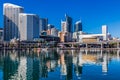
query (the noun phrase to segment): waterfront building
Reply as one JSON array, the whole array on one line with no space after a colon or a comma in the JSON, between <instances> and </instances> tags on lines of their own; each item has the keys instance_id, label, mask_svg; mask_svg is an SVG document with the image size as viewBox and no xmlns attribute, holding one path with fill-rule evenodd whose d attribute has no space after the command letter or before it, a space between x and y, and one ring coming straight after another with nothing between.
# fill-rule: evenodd
<instances>
[{"instance_id":1,"label":"waterfront building","mask_svg":"<svg viewBox=\"0 0 120 80\"><path fill-rule=\"evenodd\" d=\"M41 33L40 32L40 36L43 30L44 31L48 30L48 19L46 18L40 18L39 25L40 28L39 29Z\"/></svg>"},{"instance_id":2,"label":"waterfront building","mask_svg":"<svg viewBox=\"0 0 120 80\"><path fill-rule=\"evenodd\" d=\"M71 38L72 34L73 33L65 32L59 32L58 35L60 38L60 42L68 42L72 41L72 36Z\"/></svg>"},{"instance_id":3,"label":"waterfront building","mask_svg":"<svg viewBox=\"0 0 120 80\"><path fill-rule=\"evenodd\" d=\"M110 33L107 33L107 36L108 40L112 40L113 39Z\"/></svg>"},{"instance_id":4,"label":"waterfront building","mask_svg":"<svg viewBox=\"0 0 120 80\"><path fill-rule=\"evenodd\" d=\"M64 39L63 32L61 31L58 32L58 37L60 38L60 42L64 42Z\"/></svg>"},{"instance_id":5,"label":"waterfront building","mask_svg":"<svg viewBox=\"0 0 120 80\"><path fill-rule=\"evenodd\" d=\"M19 27L18 26L19 22L18 19L19 21L18 16L19 18L19 13L23 13L24 12L24 8L20 6L9 3L5 3L3 6L3 10L4 20L4 39L5 41L9 41L14 38L18 38L18 33L19 35L18 30Z\"/></svg>"},{"instance_id":6,"label":"waterfront building","mask_svg":"<svg viewBox=\"0 0 120 80\"><path fill-rule=\"evenodd\" d=\"M54 28L54 25L50 24L48 24L48 29Z\"/></svg>"},{"instance_id":7,"label":"waterfront building","mask_svg":"<svg viewBox=\"0 0 120 80\"><path fill-rule=\"evenodd\" d=\"M78 42L97 42L105 40L108 40L108 36L110 40L111 38L111 37L108 33L107 27L108 26L104 25L102 27L102 33L100 34L84 34L84 33L80 31L78 32L74 32L73 35L73 39Z\"/></svg>"},{"instance_id":8,"label":"waterfront building","mask_svg":"<svg viewBox=\"0 0 120 80\"><path fill-rule=\"evenodd\" d=\"M57 38L58 34L58 30L55 28L51 28L51 34L52 36L56 36Z\"/></svg>"},{"instance_id":9,"label":"waterfront building","mask_svg":"<svg viewBox=\"0 0 120 80\"><path fill-rule=\"evenodd\" d=\"M51 35L51 29L48 29L47 31L47 35Z\"/></svg>"},{"instance_id":10,"label":"waterfront building","mask_svg":"<svg viewBox=\"0 0 120 80\"><path fill-rule=\"evenodd\" d=\"M3 28L0 28L0 41L3 41Z\"/></svg>"},{"instance_id":11,"label":"waterfront building","mask_svg":"<svg viewBox=\"0 0 120 80\"><path fill-rule=\"evenodd\" d=\"M104 35L102 34L86 34L76 35L81 33L74 32L73 35L73 39L78 42L98 42L102 40Z\"/></svg>"},{"instance_id":12,"label":"waterfront building","mask_svg":"<svg viewBox=\"0 0 120 80\"><path fill-rule=\"evenodd\" d=\"M20 40L26 40L30 41L36 39L34 38L39 38L39 32L40 34L39 29L39 18L36 14L32 14L20 13L19 16L19 29L20 35L19 33Z\"/></svg>"},{"instance_id":13,"label":"waterfront building","mask_svg":"<svg viewBox=\"0 0 120 80\"><path fill-rule=\"evenodd\" d=\"M53 26L55 25L48 24L47 35L54 35L52 36L56 35L55 36L57 35L58 37L57 29Z\"/></svg>"},{"instance_id":14,"label":"waterfront building","mask_svg":"<svg viewBox=\"0 0 120 80\"><path fill-rule=\"evenodd\" d=\"M108 30L107 25L102 25L102 34L104 34L103 40L107 40L108 38L107 39Z\"/></svg>"},{"instance_id":15,"label":"waterfront building","mask_svg":"<svg viewBox=\"0 0 120 80\"><path fill-rule=\"evenodd\" d=\"M42 35L41 34L40 39L44 39L44 41L50 42L51 41L60 42L60 38L55 36L46 35Z\"/></svg>"},{"instance_id":16,"label":"waterfront building","mask_svg":"<svg viewBox=\"0 0 120 80\"><path fill-rule=\"evenodd\" d=\"M72 33L72 18L65 14L65 21L61 21L61 27L63 32L67 32Z\"/></svg>"},{"instance_id":17,"label":"waterfront building","mask_svg":"<svg viewBox=\"0 0 120 80\"><path fill-rule=\"evenodd\" d=\"M72 25L72 18L66 14L65 15L67 28L67 31L70 33L72 33L72 28L73 30Z\"/></svg>"},{"instance_id":18,"label":"waterfront building","mask_svg":"<svg viewBox=\"0 0 120 80\"><path fill-rule=\"evenodd\" d=\"M74 28L74 32L77 32L82 31L82 21L80 20L81 21L77 21L75 24Z\"/></svg>"},{"instance_id":19,"label":"waterfront building","mask_svg":"<svg viewBox=\"0 0 120 80\"><path fill-rule=\"evenodd\" d=\"M62 32L60 33L59 34L60 37L62 42L68 42L72 41L72 18L65 14L65 21L61 21L61 24Z\"/></svg>"},{"instance_id":20,"label":"waterfront building","mask_svg":"<svg viewBox=\"0 0 120 80\"><path fill-rule=\"evenodd\" d=\"M74 32L72 38L73 36L73 41L77 42L81 40L79 37L79 36L85 34L81 31L77 31L79 32Z\"/></svg>"},{"instance_id":21,"label":"waterfront building","mask_svg":"<svg viewBox=\"0 0 120 80\"><path fill-rule=\"evenodd\" d=\"M66 21L61 21L61 24L62 32L67 32L68 30L67 29L67 25Z\"/></svg>"}]
</instances>

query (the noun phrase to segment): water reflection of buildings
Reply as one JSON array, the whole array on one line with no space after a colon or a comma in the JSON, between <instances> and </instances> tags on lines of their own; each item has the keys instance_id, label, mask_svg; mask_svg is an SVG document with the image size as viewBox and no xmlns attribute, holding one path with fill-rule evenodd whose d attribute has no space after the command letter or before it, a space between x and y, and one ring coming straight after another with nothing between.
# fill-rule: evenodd
<instances>
[{"instance_id":1,"label":"water reflection of buildings","mask_svg":"<svg viewBox=\"0 0 120 80\"><path fill-rule=\"evenodd\" d=\"M65 55L63 50L61 50L60 53L60 58L61 70L61 75L67 75L66 65L65 60Z\"/></svg>"},{"instance_id":2,"label":"water reflection of buildings","mask_svg":"<svg viewBox=\"0 0 120 80\"><path fill-rule=\"evenodd\" d=\"M3 70L4 74L4 78L2 79L7 80L11 79L18 80L33 80L31 79L37 80L39 79L39 77L36 79L36 76L40 74L36 73L38 70L38 68L34 67L34 66L38 66L36 64L40 64L33 61L37 61L31 58L33 57L26 58L28 57L22 55L22 54L17 52L13 53L12 51L12 53L8 52L5 53L4 61ZM35 64L33 64L34 62ZM37 70L35 70L36 68Z\"/></svg>"},{"instance_id":3,"label":"water reflection of buildings","mask_svg":"<svg viewBox=\"0 0 120 80\"><path fill-rule=\"evenodd\" d=\"M117 60L120 60L120 50L117 50Z\"/></svg>"},{"instance_id":4,"label":"water reflection of buildings","mask_svg":"<svg viewBox=\"0 0 120 80\"><path fill-rule=\"evenodd\" d=\"M61 75L65 75L67 80L73 79L73 75L74 71L77 77L77 79L80 79L82 75L83 71L82 71L84 63L85 64L96 65L100 65L102 66L102 70L100 70L104 73L107 73L108 69L108 63L110 59L110 57L108 56L111 56L106 54L108 53L104 53L103 55L103 52L101 57L101 54L96 54L93 52L87 51L83 52L85 51L70 51L72 52L68 51L63 51L61 50L59 54L60 54L61 71ZM74 68L73 66L74 64Z\"/></svg>"},{"instance_id":5,"label":"water reflection of buildings","mask_svg":"<svg viewBox=\"0 0 120 80\"><path fill-rule=\"evenodd\" d=\"M19 62L15 55L13 55L14 53L9 52L8 54L7 52L5 53L6 55L4 58L3 73L4 71L3 75L4 73L4 78L2 79L6 80L10 80L9 79L14 77L15 75L16 77L16 73L19 65ZM10 54L11 54L11 55L10 56Z\"/></svg>"},{"instance_id":6,"label":"water reflection of buildings","mask_svg":"<svg viewBox=\"0 0 120 80\"><path fill-rule=\"evenodd\" d=\"M77 61L76 68L76 74L80 79L82 72L82 52L80 52L77 57Z\"/></svg>"},{"instance_id":7,"label":"water reflection of buildings","mask_svg":"<svg viewBox=\"0 0 120 80\"><path fill-rule=\"evenodd\" d=\"M65 59L66 57L65 61L66 59L67 72L67 78L66 76L67 80L71 80L73 76L72 75L73 71L72 73L73 69L72 56L72 54L67 52L64 54L66 54Z\"/></svg>"},{"instance_id":8,"label":"water reflection of buildings","mask_svg":"<svg viewBox=\"0 0 120 80\"><path fill-rule=\"evenodd\" d=\"M108 69L108 58L107 54L104 54L103 58L102 67L102 71L103 73L107 73Z\"/></svg>"},{"instance_id":9,"label":"water reflection of buildings","mask_svg":"<svg viewBox=\"0 0 120 80\"><path fill-rule=\"evenodd\" d=\"M79 52L77 55L74 50L73 61L74 66L75 64L75 70L76 76L78 76L80 78L82 74L82 68L84 64L97 65L101 65L102 66L102 70L103 74L107 74L108 68L108 64L111 58L111 55L107 53L102 53L102 57L101 55L98 51L97 53L99 54L97 54L93 52L87 51L83 52L85 51L79 51Z\"/></svg>"},{"instance_id":10,"label":"water reflection of buildings","mask_svg":"<svg viewBox=\"0 0 120 80\"><path fill-rule=\"evenodd\" d=\"M39 74L41 78L47 78L48 76L48 72L54 72L54 71L57 66L58 59L58 55L56 51L54 50L50 50L52 51L47 51L49 52L45 53L46 52L40 53L40 68L39 66L40 70L40 74Z\"/></svg>"},{"instance_id":11,"label":"water reflection of buildings","mask_svg":"<svg viewBox=\"0 0 120 80\"><path fill-rule=\"evenodd\" d=\"M72 77L73 72L73 68L72 55L71 51L60 51L60 56L61 70L61 75L65 75L66 76L66 80L71 80L73 76Z\"/></svg>"},{"instance_id":12,"label":"water reflection of buildings","mask_svg":"<svg viewBox=\"0 0 120 80\"><path fill-rule=\"evenodd\" d=\"M102 74L107 74L108 70L108 63L110 62L111 58L115 58L119 59L119 51L114 52L116 53L108 54L111 52L104 52L106 51L98 52L97 54L93 52L87 51L75 51L77 50L69 51L60 50L59 53L53 50L50 51L44 52L44 51L40 53L35 53L31 51L29 52L16 52L18 51L11 52L7 52L0 54L0 69L3 69L4 80L12 79L21 80L36 80L48 78L49 72L54 72L58 66L59 67L60 67L61 76L65 76L65 79L68 80L74 79L74 75L78 78L74 80L76 80L81 77L82 77L83 69L83 68L85 65L86 64L98 65L102 67L101 70L104 73Z\"/></svg>"}]
</instances>

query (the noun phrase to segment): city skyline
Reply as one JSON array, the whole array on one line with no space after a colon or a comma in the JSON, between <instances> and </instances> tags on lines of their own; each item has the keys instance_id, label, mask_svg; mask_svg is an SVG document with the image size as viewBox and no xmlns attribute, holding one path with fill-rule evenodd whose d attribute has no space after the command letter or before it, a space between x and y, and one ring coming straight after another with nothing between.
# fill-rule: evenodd
<instances>
[{"instance_id":1,"label":"city skyline","mask_svg":"<svg viewBox=\"0 0 120 80\"><path fill-rule=\"evenodd\" d=\"M54 1L55 0L48 1L44 0L45 1L38 1L38 0L35 2L31 1L30 0L28 4L26 4L27 0L16 0L18 1L10 0L2 0L0 4L2 7L3 5L3 3L12 3L18 5L19 5L25 8L25 12L30 13L36 14L40 16L40 18L48 18L48 23L51 24L56 25L54 26L60 30L61 30L61 18L63 21L64 17L65 12L66 13L71 17L72 17L73 21L73 25L72 26L74 27L75 22L81 19L82 21L83 26L83 30L84 32L93 33L101 33L101 26L105 24L108 26L108 31L113 35L111 36L119 37L119 28L118 30L120 23L120 15L119 17L120 12L119 10L120 4L119 6L120 1L115 0L117 1L110 0L112 1L108 1L100 0L102 1L92 0L93 1L86 0L82 1L84 0L68 1L69 0L63 1L64 0L58 1ZM0 27L3 26L3 8L4 7L0 8L0 17L1 21L0 23ZM54 4L55 2L56 4Z\"/></svg>"}]
</instances>

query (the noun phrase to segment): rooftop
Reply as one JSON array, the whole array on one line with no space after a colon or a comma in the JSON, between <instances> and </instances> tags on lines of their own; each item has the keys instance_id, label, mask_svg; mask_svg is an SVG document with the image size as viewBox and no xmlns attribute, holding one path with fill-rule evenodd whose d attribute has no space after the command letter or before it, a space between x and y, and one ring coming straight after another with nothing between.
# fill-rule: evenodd
<instances>
[{"instance_id":1,"label":"rooftop","mask_svg":"<svg viewBox=\"0 0 120 80\"><path fill-rule=\"evenodd\" d=\"M3 3L4 7L8 7L19 8L24 8L22 7L14 4L8 3L4 3L4 5Z\"/></svg>"},{"instance_id":2,"label":"rooftop","mask_svg":"<svg viewBox=\"0 0 120 80\"><path fill-rule=\"evenodd\" d=\"M28 15L32 15L36 16L36 14L26 13L19 13L19 15L23 15L24 16Z\"/></svg>"}]
</instances>

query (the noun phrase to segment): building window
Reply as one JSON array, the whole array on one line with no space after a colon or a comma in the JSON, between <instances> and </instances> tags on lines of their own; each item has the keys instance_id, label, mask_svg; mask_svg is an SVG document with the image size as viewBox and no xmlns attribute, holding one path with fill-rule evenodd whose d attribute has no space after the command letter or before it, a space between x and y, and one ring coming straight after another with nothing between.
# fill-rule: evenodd
<instances>
[{"instance_id":1,"label":"building window","mask_svg":"<svg viewBox=\"0 0 120 80\"><path fill-rule=\"evenodd\" d=\"M9 20L6 21L9 22Z\"/></svg>"}]
</instances>

